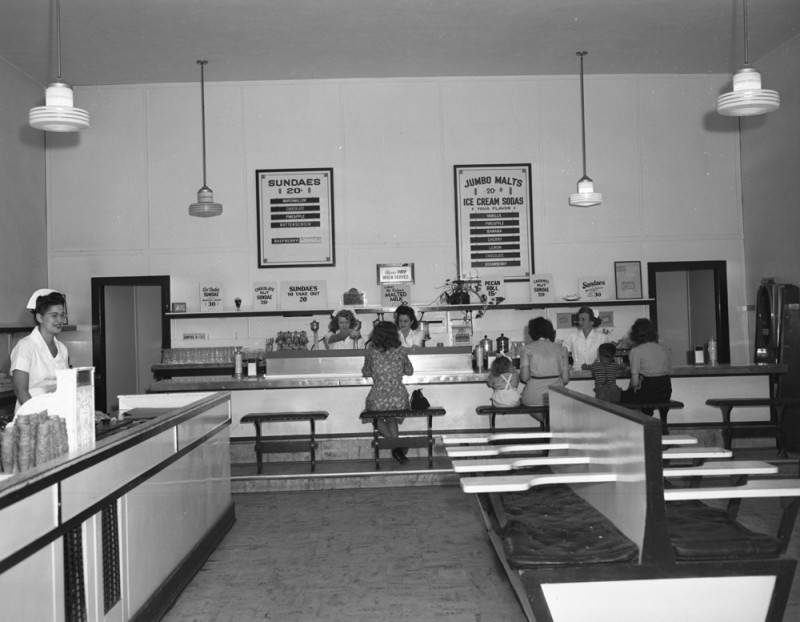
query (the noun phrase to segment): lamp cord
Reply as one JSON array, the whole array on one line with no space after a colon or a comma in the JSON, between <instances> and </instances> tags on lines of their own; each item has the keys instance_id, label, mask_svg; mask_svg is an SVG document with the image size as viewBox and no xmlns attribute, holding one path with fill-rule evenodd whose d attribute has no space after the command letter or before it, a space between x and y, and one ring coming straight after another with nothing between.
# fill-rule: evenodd
<instances>
[{"instance_id":1,"label":"lamp cord","mask_svg":"<svg viewBox=\"0 0 800 622\"><path fill-rule=\"evenodd\" d=\"M584 62L583 57L589 52L585 51L579 51L575 53L580 57L580 84L581 106L582 145L583 178L586 177L586 150L585 127L585 114L584 91Z\"/></svg>"},{"instance_id":2,"label":"lamp cord","mask_svg":"<svg viewBox=\"0 0 800 622\"><path fill-rule=\"evenodd\" d=\"M208 61L206 60L197 60L196 62L200 65L201 71L201 113L202 135L202 149L203 171L203 186L207 187L206 178L206 147L205 124L205 106L204 83L204 67Z\"/></svg>"},{"instance_id":3,"label":"lamp cord","mask_svg":"<svg viewBox=\"0 0 800 622\"><path fill-rule=\"evenodd\" d=\"M60 29L61 17L60 0L56 0L56 30L57 52L57 63L58 73L57 82L62 82L62 71L61 48L61 40Z\"/></svg>"},{"instance_id":4,"label":"lamp cord","mask_svg":"<svg viewBox=\"0 0 800 622\"><path fill-rule=\"evenodd\" d=\"M743 0L743 15L744 37L744 61L745 67L749 65L748 35L748 4L747 0Z\"/></svg>"}]
</instances>

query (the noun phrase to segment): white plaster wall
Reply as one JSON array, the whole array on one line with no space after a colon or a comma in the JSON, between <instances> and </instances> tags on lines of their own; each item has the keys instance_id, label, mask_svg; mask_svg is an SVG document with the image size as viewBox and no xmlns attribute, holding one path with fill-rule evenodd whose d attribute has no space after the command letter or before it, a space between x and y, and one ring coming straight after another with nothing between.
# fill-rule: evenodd
<instances>
[{"instance_id":1,"label":"white plaster wall","mask_svg":"<svg viewBox=\"0 0 800 622\"><path fill-rule=\"evenodd\" d=\"M110 275L171 274L172 298L198 308L198 282L216 280L223 283L229 304L238 294L247 306L254 281L325 278L331 308L343 290L355 285L366 292L369 303L378 301L375 263L414 261L418 271L413 303L430 304L446 278L456 277L453 182L453 164L531 162L535 270L553 273L558 293L575 292L577 278L588 273L612 276L614 260L727 260L733 362L747 361L743 243L739 188L739 142L737 121L712 115L715 98L730 76L635 76L588 76L586 85L588 170L606 201L591 211L568 208L567 199L581 173L578 82L575 76L336 80L207 84L208 182L226 211L217 219L191 219L186 212L201 183L199 86L181 84L80 87L80 103L92 112L92 126L75 146L48 145L49 192L50 281L75 292L69 308L79 323L89 323L89 277ZM336 267L303 269L257 269L255 169L334 167ZM259 342L279 329L307 329L309 317L231 322L211 320L173 322L173 344L180 346L181 332L208 332L211 344ZM490 314L478 321L475 331L495 337L502 330L520 331L532 312ZM639 310L620 311L620 337Z\"/></svg>"},{"instance_id":2,"label":"white plaster wall","mask_svg":"<svg viewBox=\"0 0 800 622\"><path fill-rule=\"evenodd\" d=\"M796 181L800 167L800 84L797 78L800 67L800 35L757 61L755 67L761 72L763 88L779 90L781 97L781 106L777 111L763 116L742 119L742 174L747 296L748 303L754 304L758 284L763 277L774 277L780 282L800 284L800 245L797 240L800 229L800 212L796 190Z\"/></svg>"},{"instance_id":3,"label":"white plaster wall","mask_svg":"<svg viewBox=\"0 0 800 622\"><path fill-rule=\"evenodd\" d=\"M47 254L45 216L45 134L28 126L27 114L30 107L43 104L44 88L0 57L0 190L0 296L0 323L15 323L33 321L24 308L29 296L37 288L48 286L47 275ZM0 369L7 371L7 364L0 360Z\"/></svg>"}]
</instances>

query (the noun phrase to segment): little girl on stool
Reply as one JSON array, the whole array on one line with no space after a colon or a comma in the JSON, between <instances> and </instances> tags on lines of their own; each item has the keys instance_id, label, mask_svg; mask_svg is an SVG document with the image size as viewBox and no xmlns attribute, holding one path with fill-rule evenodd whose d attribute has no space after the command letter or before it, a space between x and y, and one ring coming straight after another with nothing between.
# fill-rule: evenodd
<instances>
[{"instance_id":1,"label":"little girl on stool","mask_svg":"<svg viewBox=\"0 0 800 622\"><path fill-rule=\"evenodd\" d=\"M504 353L500 353L491 364L487 380L487 385L494 390L490 399L494 406L515 407L520 405L520 394L518 389L519 383L519 373L513 366L511 359L507 357Z\"/></svg>"}]
</instances>

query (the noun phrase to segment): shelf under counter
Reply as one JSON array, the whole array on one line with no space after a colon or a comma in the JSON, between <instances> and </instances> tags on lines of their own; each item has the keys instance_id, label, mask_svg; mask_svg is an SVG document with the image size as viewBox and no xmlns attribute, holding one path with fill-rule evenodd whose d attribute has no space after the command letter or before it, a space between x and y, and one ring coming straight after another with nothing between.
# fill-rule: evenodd
<instances>
[{"instance_id":1,"label":"shelf under counter","mask_svg":"<svg viewBox=\"0 0 800 622\"><path fill-rule=\"evenodd\" d=\"M336 376L344 374L360 377L365 351L361 350L292 350L265 352L259 353L263 358L258 361L256 379L265 375L269 377L281 377L291 375L307 376L330 375ZM409 357L416 371L449 373L456 372L471 372L471 348L467 346L450 347L414 348L408 350ZM158 381L175 377L224 376L233 377L234 363L228 363L195 363L159 364L151 366L154 379Z\"/></svg>"}]
</instances>

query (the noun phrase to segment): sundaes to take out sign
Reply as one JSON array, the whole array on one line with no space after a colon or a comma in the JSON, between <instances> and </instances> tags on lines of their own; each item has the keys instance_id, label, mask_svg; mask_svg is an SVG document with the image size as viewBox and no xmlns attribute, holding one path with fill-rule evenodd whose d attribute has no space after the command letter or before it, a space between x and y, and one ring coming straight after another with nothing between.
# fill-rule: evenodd
<instances>
[{"instance_id":1,"label":"sundaes to take out sign","mask_svg":"<svg viewBox=\"0 0 800 622\"><path fill-rule=\"evenodd\" d=\"M578 278L579 294L582 299L603 299L609 297L609 292L608 279L604 276L586 276Z\"/></svg>"},{"instance_id":2,"label":"sundaes to take out sign","mask_svg":"<svg viewBox=\"0 0 800 622\"><path fill-rule=\"evenodd\" d=\"M282 281L280 289L281 310L290 310L313 309L317 310L326 308L328 303L326 281L316 281L305 280L303 281Z\"/></svg>"},{"instance_id":3,"label":"sundaes to take out sign","mask_svg":"<svg viewBox=\"0 0 800 622\"><path fill-rule=\"evenodd\" d=\"M254 310L267 311L277 310L278 286L277 282L263 282L254 284L254 294L253 298L254 302L253 306Z\"/></svg>"}]
</instances>

